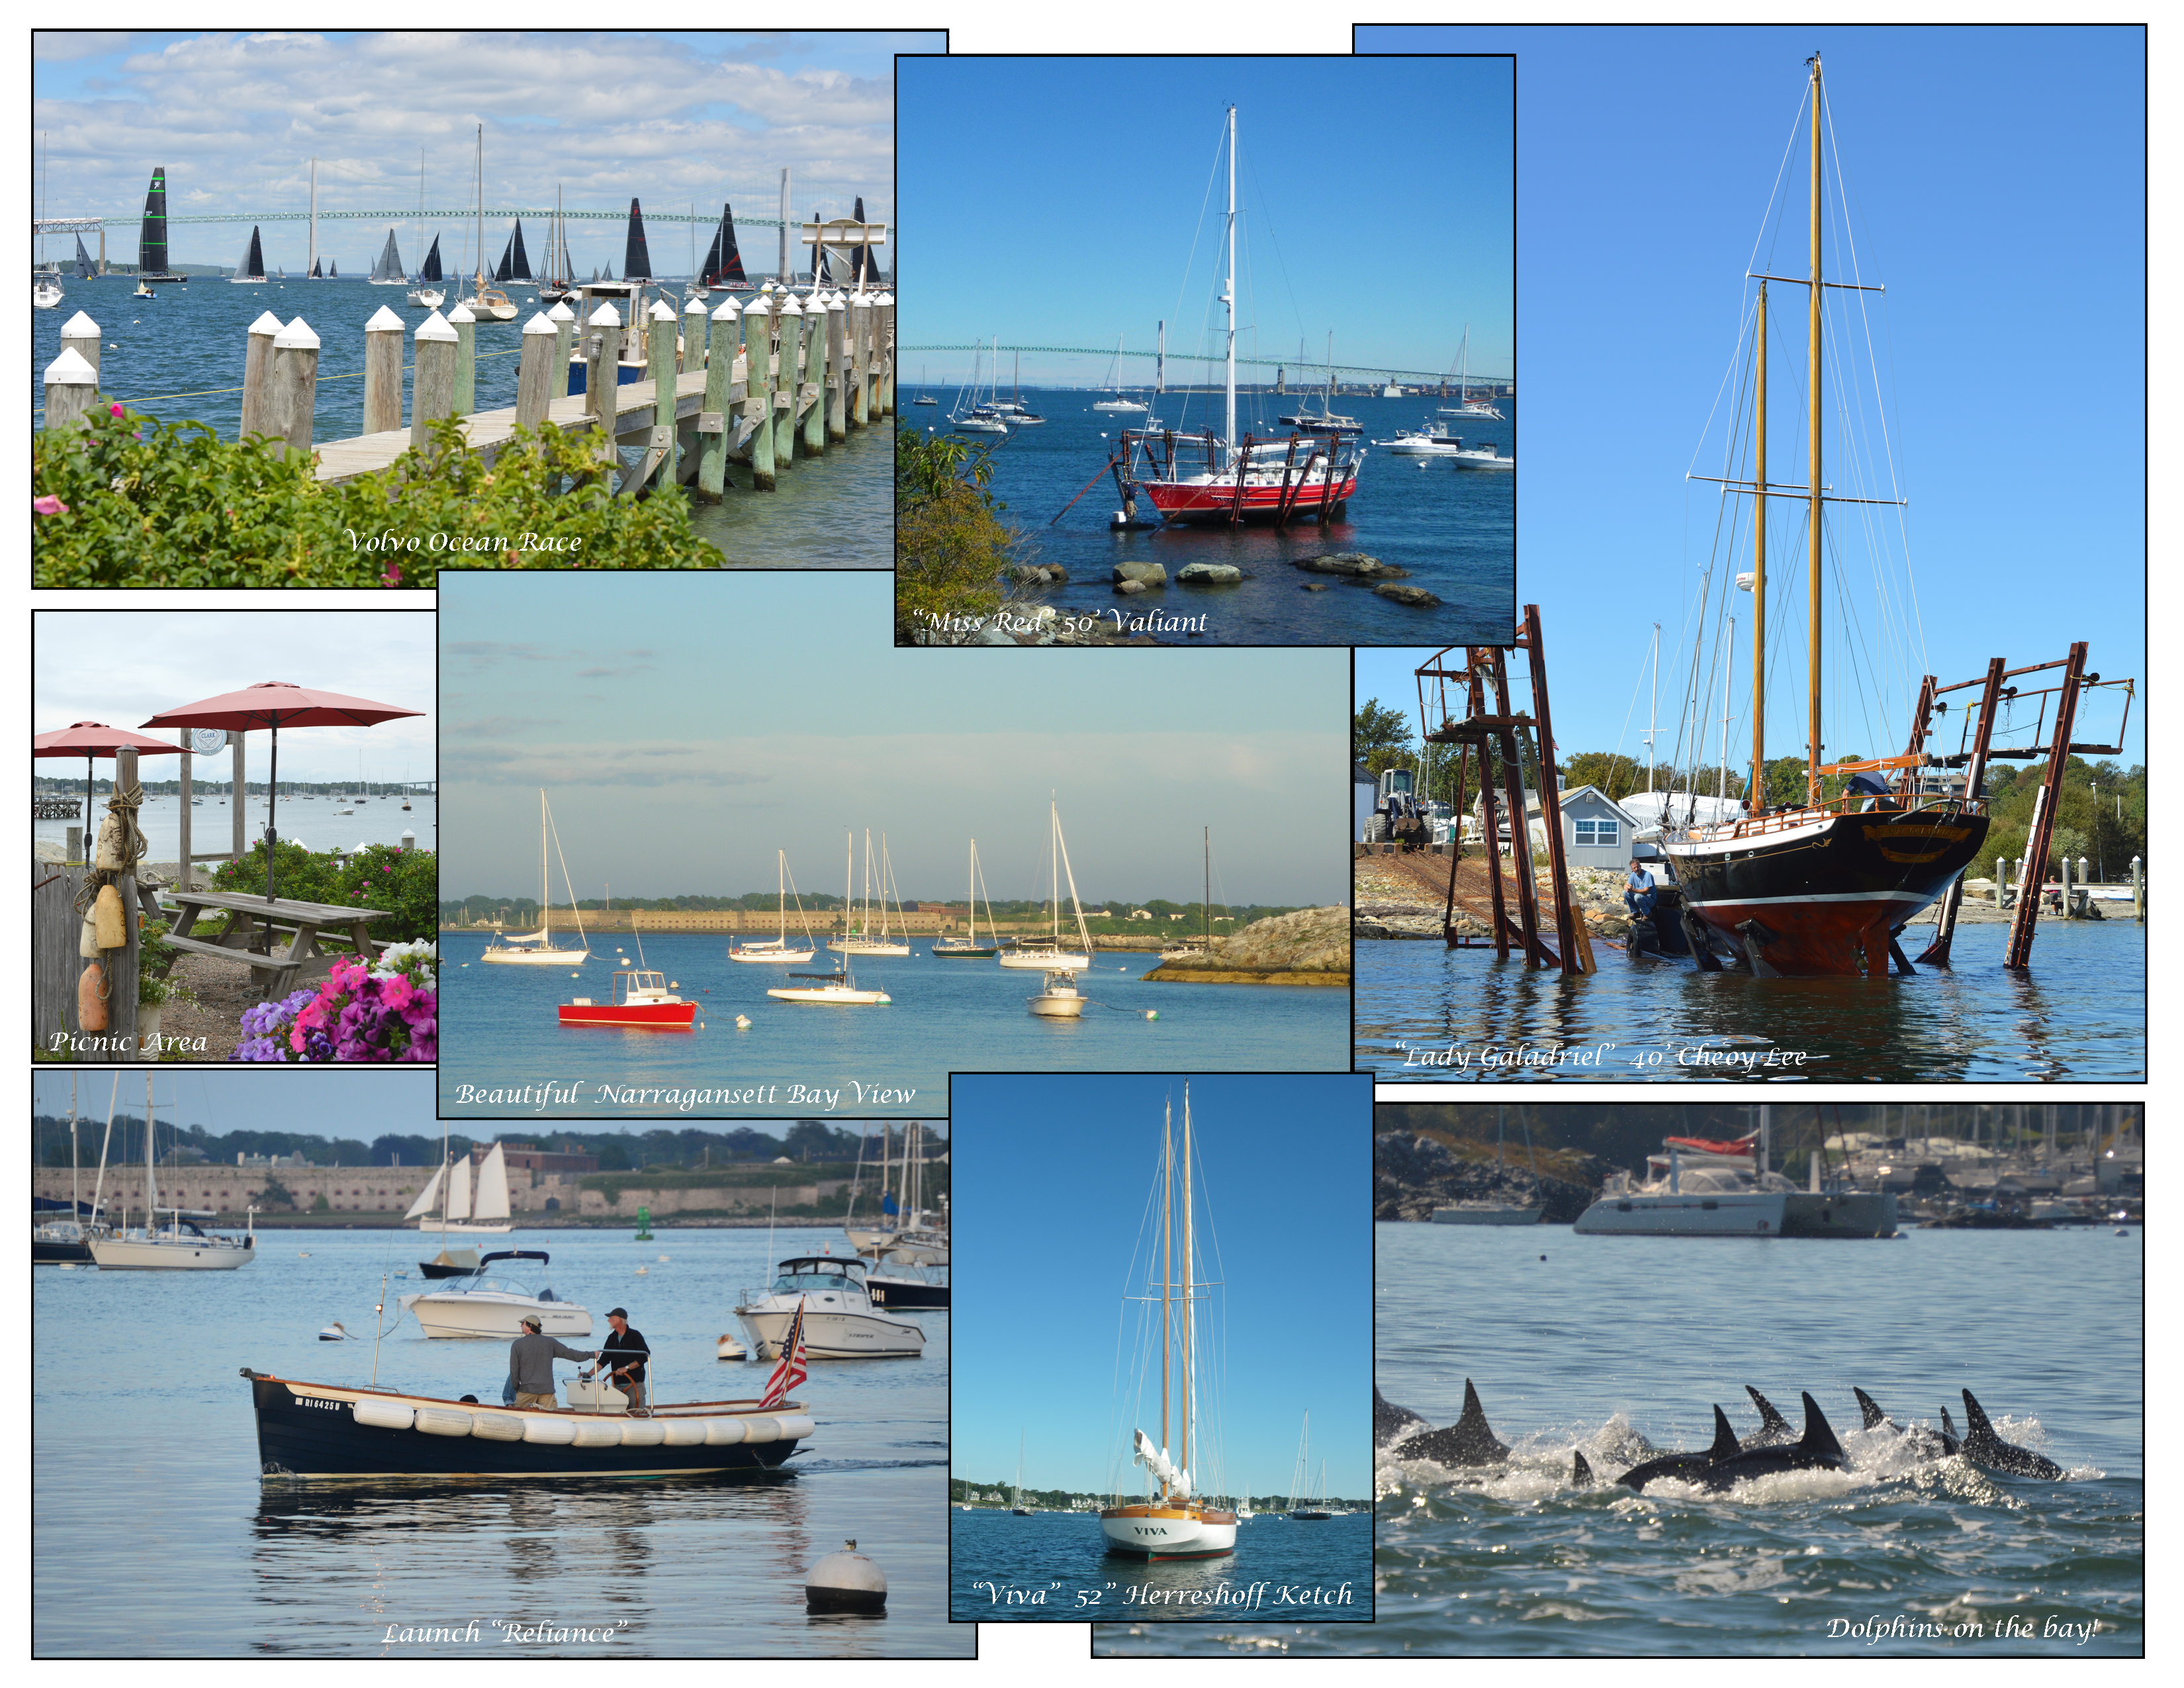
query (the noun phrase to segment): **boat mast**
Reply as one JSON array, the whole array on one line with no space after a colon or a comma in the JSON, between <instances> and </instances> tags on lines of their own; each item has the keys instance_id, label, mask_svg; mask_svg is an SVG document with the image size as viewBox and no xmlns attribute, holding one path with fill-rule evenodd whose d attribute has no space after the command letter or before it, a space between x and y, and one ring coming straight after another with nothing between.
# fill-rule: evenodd
<instances>
[{"instance_id":1,"label":"boat mast","mask_svg":"<svg viewBox=\"0 0 2184 1688\"><path fill-rule=\"evenodd\" d=\"M1729 636L1724 646L1725 658L1721 749L1718 766L1718 799L1725 799L1726 761L1726 743L1730 718L1730 705L1733 673L1735 620L1733 616L1729 618Z\"/></svg>"},{"instance_id":2,"label":"boat mast","mask_svg":"<svg viewBox=\"0 0 2184 1688\"><path fill-rule=\"evenodd\" d=\"M1181 1443L1178 1466L1185 1474L1189 1473L1192 1363L1191 1340L1193 1324L1192 1245L1190 1182L1191 1132L1187 1084L1186 1081L1183 1164L1182 1213L1184 1227L1183 1261L1184 1273L1184 1290Z\"/></svg>"},{"instance_id":3,"label":"boat mast","mask_svg":"<svg viewBox=\"0 0 2184 1688\"><path fill-rule=\"evenodd\" d=\"M1808 801L1818 802L1821 753L1821 672L1822 467L1821 429L1822 161L1820 129L1821 60L1816 53L1810 61L1811 114L1808 316L1808 399L1809 671Z\"/></svg>"},{"instance_id":4,"label":"boat mast","mask_svg":"<svg viewBox=\"0 0 2184 1688\"><path fill-rule=\"evenodd\" d=\"M1235 131L1235 107L1228 107L1228 165L1227 227L1228 239L1228 273L1222 298L1227 312L1226 421L1226 443L1233 448L1236 439L1234 344L1234 270L1235 177L1234 168Z\"/></svg>"},{"instance_id":5,"label":"boat mast","mask_svg":"<svg viewBox=\"0 0 2184 1688\"><path fill-rule=\"evenodd\" d=\"M1767 377L1766 370L1767 283L1760 281L1756 320L1755 485L1754 560L1754 636L1752 776L1745 805L1747 814L1758 815L1765 807L1764 748L1765 606L1766 599L1765 540Z\"/></svg>"},{"instance_id":6,"label":"boat mast","mask_svg":"<svg viewBox=\"0 0 2184 1688\"><path fill-rule=\"evenodd\" d=\"M482 121L477 126L476 153L477 187L476 244L474 274L474 292L482 298L483 290L482 217Z\"/></svg>"},{"instance_id":7,"label":"boat mast","mask_svg":"<svg viewBox=\"0 0 2184 1688\"><path fill-rule=\"evenodd\" d=\"M548 895L547 842L547 816L545 792L541 788L542 812L542 831L541 834L542 872L541 933L550 933L550 913Z\"/></svg>"}]
</instances>

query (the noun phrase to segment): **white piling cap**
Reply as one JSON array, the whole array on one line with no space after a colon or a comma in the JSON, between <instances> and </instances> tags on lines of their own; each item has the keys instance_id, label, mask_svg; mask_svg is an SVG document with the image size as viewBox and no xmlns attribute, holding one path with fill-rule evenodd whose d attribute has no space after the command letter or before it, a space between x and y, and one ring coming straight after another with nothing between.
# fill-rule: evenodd
<instances>
[{"instance_id":1,"label":"white piling cap","mask_svg":"<svg viewBox=\"0 0 2184 1688\"><path fill-rule=\"evenodd\" d=\"M694 296L688 301L683 308L683 314L704 315L706 309L703 299Z\"/></svg>"},{"instance_id":2,"label":"white piling cap","mask_svg":"<svg viewBox=\"0 0 2184 1688\"><path fill-rule=\"evenodd\" d=\"M610 302L603 301L589 319L589 326L596 327L621 326L621 318Z\"/></svg>"},{"instance_id":3,"label":"white piling cap","mask_svg":"<svg viewBox=\"0 0 2184 1688\"><path fill-rule=\"evenodd\" d=\"M406 326L402 319L389 308L382 305L365 324L366 332L403 331Z\"/></svg>"},{"instance_id":4,"label":"white piling cap","mask_svg":"<svg viewBox=\"0 0 2184 1688\"><path fill-rule=\"evenodd\" d=\"M554 336L558 334L557 326L546 313L541 312L535 314L524 326L522 332L526 337L532 335Z\"/></svg>"},{"instance_id":5,"label":"white piling cap","mask_svg":"<svg viewBox=\"0 0 2184 1688\"><path fill-rule=\"evenodd\" d=\"M894 296L888 292L883 292L875 300L876 304L885 306L892 306L894 303Z\"/></svg>"},{"instance_id":6,"label":"white piling cap","mask_svg":"<svg viewBox=\"0 0 2184 1688\"><path fill-rule=\"evenodd\" d=\"M460 324L474 323L476 320L474 315L469 311L466 304L459 302L453 311L449 313L446 320L451 323Z\"/></svg>"},{"instance_id":7,"label":"white piling cap","mask_svg":"<svg viewBox=\"0 0 2184 1688\"><path fill-rule=\"evenodd\" d=\"M455 330L436 309L416 329L415 337L417 342L455 342L458 338Z\"/></svg>"},{"instance_id":8,"label":"white piling cap","mask_svg":"<svg viewBox=\"0 0 2184 1688\"><path fill-rule=\"evenodd\" d=\"M97 385L98 374L91 364L72 348L67 348L45 369L43 379L47 386Z\"/></svg>"},{"instance_id":9,"label":"white piling cap","mask_svg":"<svg viewBox=\"0 0 2184 1688\"><path fill-rule=\"evenodd\" d=\"M733 322L737 320L740 309L733 297L730 296L723 299L721 304L711 312L711 320Z\"/></svg>"},{"instance_id":10,"label":"white piling cap","mask_svg":"<svg viewBox=\"0 0 2184 1688\"><path fill-rule=\"evenodd\" d=\"M794 295L788 295L778 302L778 313L783 315L802 315L803 310Z\"/></svg>"},{"instance_id":11,"label":"white piling cap","mask_svg":"<svg viewBox=\"0 0 2184 1688\"><path fill-rule=\"evenodd\" d=\"M554 322L573 322L576 319L576 314L564 299L557 302L547 314Z\"/></svg>"},{"instance_id":12,"label":"white piling cap","mask_svg":"<svg viewBox=\"0 0 2184 1688\"><path fill-rule=\"evenodd\" d=\"M766 315L769 314L769 304L766 298L761 296L752 302L745 309L745 315Z\"/></svg>"},{"instance_id":13,"label":"white piling cap","mask_svg":"<svg viewBox=\"0 0 2184 1688\"><path fill-rule=\"evenodd\" d=\"M286 326L275 339L276 348L302 349L319 349L320 338L300 315Z\"/></svg>"},{"instance_id":14,"label":"white piling cap","mask_svg":"<svg viewBox=\"0 0 2184 1688\"><path fill-rule=\"evenodd\" d=\"M101 332L98 326L86 313L80 309L64 326L61 331L63 338L98 337Z\"/></svg>"},{"instance_id":15,"label":"white piling cap","mask_svg":"<svg viewBox=\"0 0 2184 1688\"><path fill-rule=\"evenodd\" d=\"M247 332L251 335L260 335L278 336L283 326L276 316L269 311L265 311L250 326Z\"/></svg>"},{"instance_id":16,"label":"white piling cap","mask_svg":"<svg viewBox=\"0 0 2184 1688\"><path fill-rule=\"evenodd\" d=\"M833 293L829 298L827 308L831 311L845 311L847 308L847 302L844 295L838 291Z\"/></svg>"},{"instance_id":17,"label":"white piling cap","mask_svg":"<svg viewBox=\"0 0 2184 1688\"><path fill-rule=\"evenodd\" d=\"M651 320L670 321L675 320L677 312L663 299L655 301L647 314Z\"/></svg>"}]
</instances>

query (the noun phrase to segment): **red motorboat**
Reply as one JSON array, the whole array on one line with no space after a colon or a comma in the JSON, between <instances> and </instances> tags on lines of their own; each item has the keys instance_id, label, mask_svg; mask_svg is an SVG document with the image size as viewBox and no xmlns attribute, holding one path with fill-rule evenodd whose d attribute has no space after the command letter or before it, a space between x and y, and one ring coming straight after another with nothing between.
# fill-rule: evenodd
<instances>
[{"instance_id":1,"label":"red motorboat","mask_svg":"<svg viewBox=\"0 0 2184 1688\"><path fill-rule=\"evenodd\" d=\"M663 974L654 971L617 971L614 976L614 1000L602 1004L581 997L558 1009L560 1022L563 1026L589 1025L665 1029L691 1029L699 1005L673 994Z\"/></svg>"}]
</instances>

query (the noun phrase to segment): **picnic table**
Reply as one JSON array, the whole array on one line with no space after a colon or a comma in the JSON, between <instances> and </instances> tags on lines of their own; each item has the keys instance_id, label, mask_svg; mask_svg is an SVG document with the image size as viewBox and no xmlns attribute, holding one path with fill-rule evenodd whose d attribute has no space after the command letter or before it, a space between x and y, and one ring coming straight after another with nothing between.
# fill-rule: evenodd
<instances>
[{"instance_id":1,"label":"picnic table","mask_svg":"<svg viewBox=\"0 0 2184 1688\"><path fill-rule=\"evenodd\" d=\"M181 911L166 943L184 952L247 962L270 1000L287 995L303 981L321 978L344 951L322 952L315 941L322 932L345 931L354 940L355 953L369 961L379 953L369 931L369 922L390 917L390 911L319 904L235 893L176 889L165 894ZM209 939L190 936L200 914L227 916L226 925ZM284 949L274 947L283 936L288 939Z\"/></svg>"}]
</instances>

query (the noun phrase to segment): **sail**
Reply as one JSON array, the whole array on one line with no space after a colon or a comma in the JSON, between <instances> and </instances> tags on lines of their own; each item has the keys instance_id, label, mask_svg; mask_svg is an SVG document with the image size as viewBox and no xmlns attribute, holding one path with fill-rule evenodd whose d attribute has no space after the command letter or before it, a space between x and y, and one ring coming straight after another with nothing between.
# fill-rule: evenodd
<instances>
[{"instance_id":1,"label":"sail","mask_svg":"<svg viewBox=\"0 0 2184 1688\"><path fill-rule=\"evenodd\" d=\"M717 266L721 236L720 228L716 226L705 258L697 273L700 286L709 287L712 284L711 278Z\"/></svg>"},{"instance_id":2,"label":"sail","mask_svg":"<svg viewBox=\"0 0 2184 1688\"><path fill-rule=\"evenodd\" d=\"M264 276L259 229L254 225L245 253L237 272L237 278L263 280Z\"/></svg>"},{"instance_id":3,"label":"sail","mask_svg":"<svg viewBox=\"0 0 2184 1688\"><path fill-rule=\"evenodd\" d=\"M436 1169L432 1178L404 1216L405 1221L427 1212L432 1208L437 1198L446 1168L444 1165Z\"/></svg>"},{"instance_id":4,"label":"sail","mask_svg":"<svg viewBox=\"0 0 2184 1688\"><path fill-rule=\"evenodd\" d=\"M78 279L91 279L95 273L91 259L79 234L75 241L75 274Z\"/></svg>"},{"instance_id":5,"label":"sail","mask_svg":"<svg viewBox=\"0 0 2184 1688\"><path fill-rule=\"evenodd\" d=\"M626 248L624 279L629 281L653 279L638 200L632 197Z\"/></svg>"},{"instance_id":6,"label":"sail","mask_svg":"<svg viewBox=\"0 0 2184 1688\"><path fill-rule=\"evenodd\" d=\"M511 272L510 268L513 237L504 247L504 251L493 274L493 280L497 281L505 281L510 279Z\"/></svg>"},{"instance_id":7,"label":"sail","mask_svg":"<svg viewBox=\"0 0 2184 1688\"><path fill-rule=\"evenodd\" d=\"M515 224L512 238L512 266L509 272L510 278L521 281L534 279L528 263L521 232L520 219Z\"/></svg>"},{"instance_id":8,"label":"sail","mask_svg":"<svg viewBox=\"0 0 2184 1688\"><path fill-rule=\"evenodd\" d=\"M327 266L326 279L337 279L338 276L337 262L329 259Z\"/></svg>"},{"instance_id":9,"label":"sail","mask_svg":"<svg viewBox=\"0 0 2184 1688\"><path fill-rule=\"evenodd\" d=\"M324 279L320 262L315 259L308 279Z\"/></svg>"},{"instance_id":10,"label":"sail","mask_svg":"<svg viewBox=\"0 0 2184 1688\"><path fill-rule=\"evenodd\" d=\"M722 214L716 237L717 254L709 258L703 281L707 287L744 281L747 278L737 246L731 207L724 202Z\"/></svg>"},{"instance_id":11,"label":"sail","mask_svg":"<svg viewBox=\"0 0 2184 1688\"><path fill-rule=\"evenodd\" d=\"M479 1171L473 1217L478 1222L507 1219L510 1216L509 1194L502 1145L497 1140Z\"/></svg>"},{"instance_id":12,"label":"sail","mask_svg":"<svg viewBox=\"0 0 2184 1688\"><path fill-rule=\"evenodd\" d=\"M402 277L403 272L398 249L395 232L391 227L387 239L380 258L371 272L370 279L374 281L398 281Z\"/></svg>"},{"instance_id":13,"label":"sail","mask_svg":"<svg viewBox=\"0 0 2184 1688\"><path fill-rule=\"evenodd\" d=\"M168 259L164 174L163 168L154 168L146 201L141 229L139 270L144 276L167 273Z\"/></svg>"},{"instance_id":14,"label":"sail","mask_svg":"<svg viewBox=\"0 0 2184 1688\"><path fill-rule=\"evenodd\" d=\"M612 281L616 279L613 275L610 262L604 267L604 275L597 278L607 281Z\"/></svg>"},{"instance_id":15,"label":"sail","mask_svg":"<svg viewBox=\"0 0 2184 1688\"><path fill-rule=\"evenodd\" d=\"M466 1156L453 1162L446 1207L445 1217L451 1222L466 1219L470 1213L471 1160Z\"/></svg>"},{"instance_id":16,"label":"sail","mask_svg":"<svg viewBox=\"0 0 2184 1688\"><path fill-rule=\"evenodd\" d=\"M876 287L880 284L876 265L870 246L866 244L858 247L852 254L851 276L854 281ZM861 196L855 200L854 218L861 226L866 220Z\"/></svg>"},{"instance_id":17,"label":"sail","mask_svg":"<svg viewBox=\"0 0 2184 1688\"><path fill-rule=\"evenodd\" d=\"M419 277L420 281L426 282L436 282L443 280L439 248L439 238L436 234Z\"/></svg>"}]
</instances>

